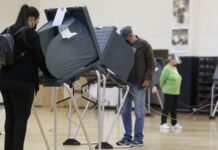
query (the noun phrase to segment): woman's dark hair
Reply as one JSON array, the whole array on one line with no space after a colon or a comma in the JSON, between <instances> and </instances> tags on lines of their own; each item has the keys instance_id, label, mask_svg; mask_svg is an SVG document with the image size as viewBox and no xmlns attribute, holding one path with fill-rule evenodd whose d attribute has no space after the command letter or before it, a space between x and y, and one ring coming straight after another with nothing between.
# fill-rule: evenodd
<instances>
[{"instance_id":1,"label":"woman's dark hair","mask_svg":"<svg viewBox=\"0 0 218 150\"><path fill-rule=\"evenodd\" d=\"M39 18L39 14L40 16L39 12L35 7L29 6L25 4L25 5L22 6L18 15L17 19L15 23L16 26L19 27L25 26L27 25L27 21L29 17L35 17L36 19Z\"/></svg>"}]
</instances>

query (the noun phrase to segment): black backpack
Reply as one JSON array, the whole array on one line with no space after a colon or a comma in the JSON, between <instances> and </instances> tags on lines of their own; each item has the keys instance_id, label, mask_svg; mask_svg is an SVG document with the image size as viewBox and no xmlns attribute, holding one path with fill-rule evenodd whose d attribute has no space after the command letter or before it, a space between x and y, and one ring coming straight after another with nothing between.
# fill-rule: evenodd
<instances>
[{"instance_id":1,"label":"black backpack","mask_svg":"<svg viewBox=\"0 0 218 150\"><path fill-rule=\"evenodd\" d=\"M17 34L25 29L27 29L27 27L23 27L19 29L16 33L12 34L10 32L10 28L7 29L7 33L3 34L0 35L0 66L8 66L12 65L16 62L18 58L22 57L26 54L25 53L21 53L19 56L15 57L14 46L14 36L17 35Z\"/></svg>"}]
</instances>

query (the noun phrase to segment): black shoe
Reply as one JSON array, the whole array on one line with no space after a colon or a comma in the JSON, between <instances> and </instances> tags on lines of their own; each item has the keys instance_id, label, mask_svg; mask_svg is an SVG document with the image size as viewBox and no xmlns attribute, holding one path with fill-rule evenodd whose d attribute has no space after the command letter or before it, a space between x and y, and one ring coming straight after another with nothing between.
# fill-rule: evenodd
<instances>
[{"instance_id":1,"label":"black shoe","mask_svg":"<svg viewBox=\"0 0 218 150\"><path fill-rule=\"evenodd\" d=\"M133 147L142 146L143 144L143 140L134 140L129 144Z\"/></svg>"},{"instance_id":2,"label":"black shoe","mask_svg":"<svg viewBox=\"0 0 218 150\"><path fill-rule=\"evenodd\" d=\"M129 140L124 138L123 139L117 142L116 144L119 146L126 146L130 145L131 141L132 142L130 138Z\"/></svg>"}]
</instances>

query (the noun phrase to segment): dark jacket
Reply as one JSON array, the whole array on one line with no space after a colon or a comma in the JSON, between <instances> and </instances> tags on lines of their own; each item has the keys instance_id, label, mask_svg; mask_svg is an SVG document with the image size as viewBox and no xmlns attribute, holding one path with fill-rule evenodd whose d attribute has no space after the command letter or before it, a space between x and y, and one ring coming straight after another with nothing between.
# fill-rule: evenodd
<instances>
[{"instance_id":1,"label":"dark jacket","mask_svg":"<svg viewBox=\"0 0 218 150\"><path fill-rule=\"evenodd\" d=\"M137 37L138 39L136 47L135 58L135 62L132 70L129 76L128 81L133 84L136 83L138 84L139 88L143 88L142 85L145 80L152 81L152 76L154 72L155 68L154 56L153 55L152 48L148 42L144 40Z\"/></svg>"},{"instance_id":2,"label":"dark jacket","mask_svg":"<svg viewBox=\"0 0 218 150\"><path fill-rule=\"evenodd\" d=\"M40 40L38 33L34 30L30 28L27 28L16 35L14 36L15 46L14 51L16 56L20 56L21 53L25 51L25 55L17 60L14 65L8 66L3 66L0 70L0 81L3 80L12 80L29 81L34 82L36 85L36 90L38 90L38 79L39 81L38 72L38 67L42 70L43 74L47 76L51 76L47 69L45 62L44 56L41 49ZM20 28L13 26L10 27L10 32L15 33ZM5 30L2 32L4 33L7 31Z\"/></svg>"}]
</instances>

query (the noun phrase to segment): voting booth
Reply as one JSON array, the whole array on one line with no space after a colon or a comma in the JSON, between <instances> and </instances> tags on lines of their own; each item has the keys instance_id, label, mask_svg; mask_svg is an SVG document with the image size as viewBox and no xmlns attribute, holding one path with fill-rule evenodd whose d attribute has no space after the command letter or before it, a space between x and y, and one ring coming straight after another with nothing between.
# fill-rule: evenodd
<instances>
[{"instance_id":1,"label":"voting booth","mask_svg":"<svg viewBox=\"0 0 218 150\"><path fill-rule=\"evenodd\" d=\"M54 149L57 149L57 134L56 95L55 87L62 86L66 89L69 95L69 112L68 117L71 118L72 114L72 105L74 105L77 114L80 121L73 138L71 138L71 121L68 122L68 138L64 143L64 145L75 145L82 144L75 139L75 138L81 125L85 135L89 149L92 149L89 137L83 121L84 116L88 108L86 108L82 116L80 115L76 101L82 95L85 90L82 88L86 85L82 85L79 92L71 89L77 82L76 80L81 76L86 77L88 81L87 86L94 82L97 83L97 88L98 120L98 140L96 148L101 149L102 147L113 148L108 142L115 124L117 120L129 90L129 84L127 80L134 64L134 53L130 45L126 43L122 37L116 32L117 28L114 26L110 27L96 28L93 27L88 11L86 7L68 7L70 8L48 9L45 10L47 21L38 31L40 37L42 50L46 60L46 64L50 73L56 78L54 79L41 78L40 83L44 85L53 87L54 130L55 131L54 140ZM104 107L105 91L108 79L113 82L113 86L125 86L127 90L123 96L121 105L112 123L105 141L103 138L104 112ZM94 75L95 80L90 81L90 77L92 80ZM87 105L91 101L88 99ZM102 86L103 90L100 90Z\"/></svg>"},{"instance_id":2,"label":"voting booth","mask_svg":"<svg viewBox=\"0 0 218 150\"><path fill-rule=\"evenodd\" d=\"M55 18L57 9L49 9L45 10L45 12L48 22L39 29L38 32L40 36L42 48L46 59L46 63L49 70L57 79L67 80L73 77L77 76L93 67L99 67L109 69L122 81L126 82L129 74L131 70L134 63L134 54L131 47L116 33L117 28L113 27L93 28L88 12L86 7L72 7L66 8L66 12L61 24L57 26L55 24Z\"/></svg>"}]
</instances>

